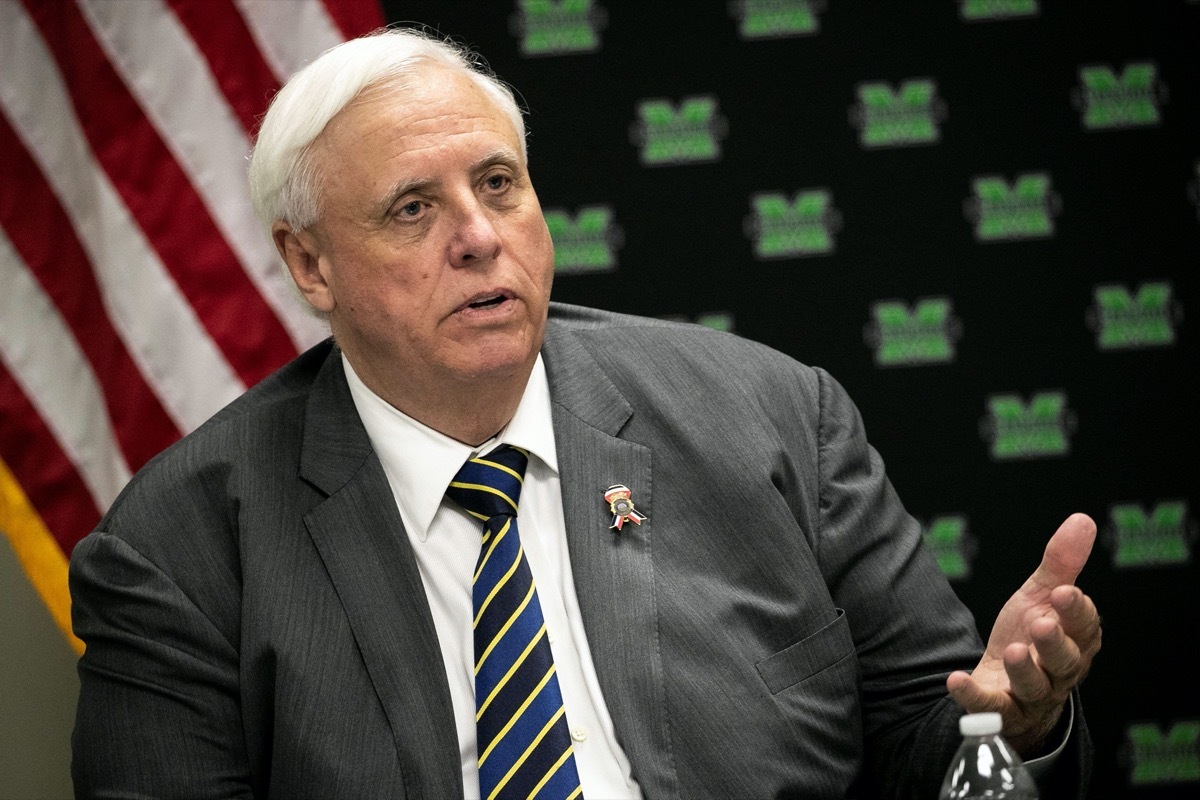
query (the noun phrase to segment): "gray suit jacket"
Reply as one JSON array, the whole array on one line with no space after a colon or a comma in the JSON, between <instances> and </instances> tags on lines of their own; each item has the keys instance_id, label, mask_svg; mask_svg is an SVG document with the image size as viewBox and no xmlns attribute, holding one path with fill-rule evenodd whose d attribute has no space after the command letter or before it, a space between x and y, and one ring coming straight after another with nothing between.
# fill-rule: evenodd
<instances>
[{"instance_id":1,"label":"gray suit jacket","mask_svg":"<svg viewBox=\"0 0 1200 800\"><path fill-rule=\"evenodd\" d=\"M570 557L596 670L619 738L647 798L933 796L959 737L943 681L950 670L974 665L981 649L974 623L921 545L918 525L904 512L847 396L829 376L745 339L686 326L555 305L542 351L550 383ZM142 470L71 558L75 632L85 640L73 770L79 797L461 798L457 742L446 681L425 593L385 475L356 413L336 348L325 342L263 382ZM613 483L627 484L648 522L613 532L602 492Z\"/></svg>"}]
</instances>

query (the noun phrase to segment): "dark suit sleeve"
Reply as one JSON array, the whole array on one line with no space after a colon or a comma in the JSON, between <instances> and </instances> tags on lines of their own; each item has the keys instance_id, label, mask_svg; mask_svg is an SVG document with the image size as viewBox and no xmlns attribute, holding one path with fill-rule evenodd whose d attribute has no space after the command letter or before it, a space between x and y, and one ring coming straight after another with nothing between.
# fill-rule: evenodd
<instances>
[{"instance_id":1,"label":"dark suit sleeve","mask_svg":"<svg viewBox=\"0 0 1200 800\"><path fill-rule=\"evenodd\" d=\"M956 726L962 711L947 697L944 680L952 670L973 668L983 650L973 616L959 600L922 542L920 526L905 510L886 477L880 455L868 445L861 418L841 386L819 369L820 391L819 450L820 515L819 560L830 591L849 619L860 664L866 760L861 787L865 796L935 797L946 769L961 739ZM1074 753L1054 767L1056 785L1082 781ZM1080 746L1086 748L1086 730L1079 719Z\"/></svg>"},{"instance_id":2,"label":"dark suit sleeve","mask_svg":"<svg viewBox=\"0 0 1200 800\"><path fill-rule=\"evenodd\" d=\"M81 688L74 734L72 774L77 798L246 798L252 796L245 741L230 732L241 731L237 648L166 573L119 537L98 531L80 542L72 555L70 577L75 633L87 643L79 665Z\"/></svg>"}]
</instances>

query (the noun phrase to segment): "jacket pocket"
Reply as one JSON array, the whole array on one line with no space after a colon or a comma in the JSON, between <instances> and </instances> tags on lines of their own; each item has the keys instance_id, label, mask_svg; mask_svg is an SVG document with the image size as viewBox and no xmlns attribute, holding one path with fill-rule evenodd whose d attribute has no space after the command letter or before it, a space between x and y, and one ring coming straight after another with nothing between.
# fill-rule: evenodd
<instances>
[{"instance_id":1,"label":"jacket pocket","mask_svg":"<svg viewBox=\"0 0 1200 800\"><path fill-rule=\"evenodd\" d=\"M772 694L776 694L817 674L853 654L854 646L845 611L838 607L836 618L818 631L757 663L756 668Z\"/></svg>"}]
</instances>

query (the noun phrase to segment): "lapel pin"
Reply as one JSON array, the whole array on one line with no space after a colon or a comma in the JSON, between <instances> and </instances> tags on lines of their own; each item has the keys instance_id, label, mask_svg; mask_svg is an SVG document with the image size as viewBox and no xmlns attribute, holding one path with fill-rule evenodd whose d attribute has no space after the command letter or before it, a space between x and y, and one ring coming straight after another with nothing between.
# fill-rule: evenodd
<instances>
[{"instance_id":1,"label":"lapel pin","mask_svg":"<svg viewBox=\"0 0 1200 800\"><path fill-rule=\"evenodd\" d=\"M648 517L636 511L631 496L631 490L626 486L618 484L609 487L604 494L605 501L609 503L610 511L613 516L610 528L620 531L627 520L639 525Z\"/></svg>"}]
</instances>

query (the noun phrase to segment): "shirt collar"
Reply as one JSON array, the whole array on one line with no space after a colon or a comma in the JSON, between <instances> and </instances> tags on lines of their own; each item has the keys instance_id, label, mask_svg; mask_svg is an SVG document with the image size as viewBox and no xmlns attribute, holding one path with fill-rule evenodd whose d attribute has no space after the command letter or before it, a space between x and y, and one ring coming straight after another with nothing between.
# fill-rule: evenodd
<instances>
[{"instance_id":1,"label":"shirt collar","mask_svg":"<svg viewBox=\"0 0 1200 800\"><path fill-rule=\"evenodd\" d=\"M406 524L422 542L427 538L429 528L451 480L469 456L489 451L503 442L526 450L556 475L558 470L553 431L549 387L542 358L538 355L516 412L502 431L478 447L463 444L429 427L391 406L363 383L343 352L342 359L353 400L374 449L380 459Z\"/></svg>"}]
</instances>

